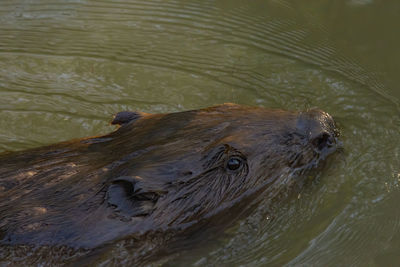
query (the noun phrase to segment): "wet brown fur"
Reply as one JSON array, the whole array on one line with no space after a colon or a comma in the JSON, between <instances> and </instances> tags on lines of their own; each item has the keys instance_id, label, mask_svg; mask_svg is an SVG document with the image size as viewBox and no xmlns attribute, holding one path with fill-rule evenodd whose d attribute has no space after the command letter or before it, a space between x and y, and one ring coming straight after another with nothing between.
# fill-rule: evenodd
<instances>
[{"instance_id":1,"label":"wet brown fur","mask_svg":"<svg viewBox=\"0 0 400 267\"><path fill-rule=\"evenodd\" d=\"M122 125L116 131L104 136L82 139L19 152L0 155L0 246L38 245L43 246L64 246L76 249L91 249L132 236L141 236L150 231L162 232L185 229L221 211L232 207L258 190L272 196L293 186L305 170L311 169L328 154L332 152L332 148L318 147L322 141L321 132L336 138L336 131L330 116L322 111L294 112L225 104L205 109L167 114L122 113L115 118L113 123ZM242 164L239 170L229 170L226 163L232 158L239 158Z\"/></svg>"}]
</instances>

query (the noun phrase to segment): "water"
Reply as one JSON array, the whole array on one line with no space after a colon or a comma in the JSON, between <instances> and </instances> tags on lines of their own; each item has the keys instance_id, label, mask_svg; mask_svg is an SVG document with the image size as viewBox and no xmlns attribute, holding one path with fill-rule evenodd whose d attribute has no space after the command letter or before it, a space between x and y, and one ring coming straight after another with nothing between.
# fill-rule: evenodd
<instances>
[{"instance_id":1,"label":"water","mask_svg":"<svg viewBox=\"0 0 400 267\"><path fill-rule=\"evenodd\" d=\"M107 124L114 113L123 110L137 110L154 113L187 110L226 102L289 109L320 107L334 116L341 130L344 152L331 159L313 183L296 197L272 207L262 204L251 216L226 231L225 237L217 238L207 248L190 250L169 261L171 265L261 266L298 265L335 266L339 265L372 266L396 266L400 260L400 213L398 206L400 199L400 92L398 88L400 63L400 36L398 32L400 5L399 1L359 0L315 0L296 4L278 0L274 1L182 1L53 1L3 0L0 5L0 151L18 150L75 138L106 133L115 129Z\"/></svg>"}]
</instances>

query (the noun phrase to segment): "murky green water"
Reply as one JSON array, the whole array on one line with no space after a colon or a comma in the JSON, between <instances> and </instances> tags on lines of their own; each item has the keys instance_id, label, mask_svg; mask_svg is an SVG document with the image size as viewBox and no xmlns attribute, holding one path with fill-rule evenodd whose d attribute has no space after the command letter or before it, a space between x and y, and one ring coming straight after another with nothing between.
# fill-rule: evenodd
<instances>
[{"instance_id":1,"label":"murky green water","mask_svg":"<svg viewBox=\"0 0 400 267\"><path fill-rule=\"evenodd\" d=\"M317 180L296 198L273 207L261 205L249 218L238 223L222 240L218 239L206 249L198 249L186 252L173 261L171 265L260 266L294 265L337 266L396 266L400 261L400 187L400 91L397 86L400 82L400 33L400 2L395 0L319 0L291 3L283 1L188 1L86 1L82 0L60 1L3 0L0 4L0 151L24 149L64 140L109 132L114 129L108 125L113 113L123 110L139 110L147 112L169 112L203 107L225 102L289 109L320 107L335 117L341 129L344 152L330 161Z\"/></svg>"}]
</instances>

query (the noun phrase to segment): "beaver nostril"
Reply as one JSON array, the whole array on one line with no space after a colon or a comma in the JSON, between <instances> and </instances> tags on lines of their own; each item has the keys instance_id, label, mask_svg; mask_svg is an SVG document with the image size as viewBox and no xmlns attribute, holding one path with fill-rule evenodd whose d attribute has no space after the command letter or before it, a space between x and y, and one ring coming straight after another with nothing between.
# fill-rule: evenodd
<instances>
[{"instance_id":1,"label":"beaver nostril","mask_svg":"<svg viewBox=\"0 0 400 267\"><path fill-rule=\"evenodd\" d=\"M312 140L312 144L319 150L321 150L325 148L326 147L330 147L332 146L334 142L333 138L329 133L325 132L323 132Z\"/></svg>"}]
</instances>

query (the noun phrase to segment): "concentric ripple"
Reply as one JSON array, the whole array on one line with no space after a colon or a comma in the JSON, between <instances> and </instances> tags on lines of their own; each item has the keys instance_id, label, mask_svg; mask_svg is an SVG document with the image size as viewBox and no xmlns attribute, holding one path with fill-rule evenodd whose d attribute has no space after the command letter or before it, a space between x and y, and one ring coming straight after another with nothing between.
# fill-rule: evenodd
<instances>
[{"instance_id":1,"label":"concentric ripple","mask_svg":"<svg viewBox=\"0 0 400 267\"><path fill-rule=\"evenodd\" d=\"M227 102L291 109L319 107L332 114L340 127L344 150L332 158L310 186L287 201L272 203L266 198L251 216L239 222L223 236L217 237L206 247L189 249L174 257L159 260L177 266L267 266L294 265L331 266L384 266L399 262L398 249L400 242L400 212L398 208L400 169L400 112L398 99L392 96L381 76L340 52L330 38L330 32L309 13L286 1L197 1L191 0L95 1L85 0L53 1L3 0L0 5L0 151L17 150L112 131L108 123L113 113L123 110L138 110L155 113L192 109ZM122 257L126 251L113 250L115 257ZM350 4L352 9L368 3Z\"/></svg>"}]
</instances>

